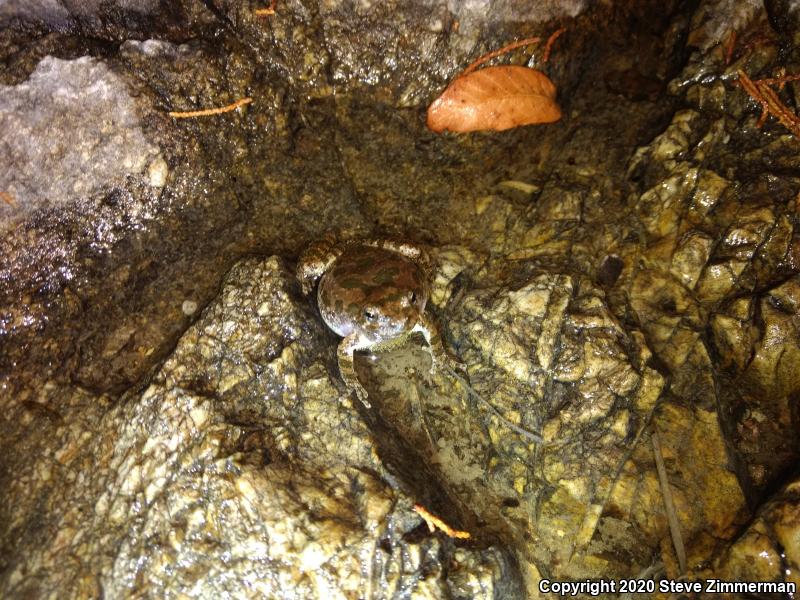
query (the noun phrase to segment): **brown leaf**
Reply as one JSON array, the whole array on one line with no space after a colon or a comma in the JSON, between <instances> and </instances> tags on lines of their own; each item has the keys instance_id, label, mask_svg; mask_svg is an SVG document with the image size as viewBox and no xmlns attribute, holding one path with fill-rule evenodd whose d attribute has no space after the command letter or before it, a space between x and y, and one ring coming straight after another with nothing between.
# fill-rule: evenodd
<instances>
[{"instance_id":1,"label":"brown leaf","mask_svg":"<svg viewBox=\"0 0 800 600\"><path fill-rule=\"evenodd\" d=\"M558 121L562 116L556 101L556 88L546 75L539 71L521 66L496 66L482 69L457 78L448 87L427 109L427 127L438 133L446 129L456 132L464 132L480 130L503 130L523 125Z\"/></svg>"}]
</instances>

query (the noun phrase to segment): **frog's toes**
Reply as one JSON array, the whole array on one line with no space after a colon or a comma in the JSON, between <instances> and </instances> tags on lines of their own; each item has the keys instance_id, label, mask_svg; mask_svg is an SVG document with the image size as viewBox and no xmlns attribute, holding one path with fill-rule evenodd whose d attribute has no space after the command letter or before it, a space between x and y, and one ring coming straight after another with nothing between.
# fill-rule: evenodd
<instances>
[{"instance_id":1,"label":"frog's toes","mask_svg":"<svg viewBox=\"0 0 800 600\"><path fill-rule=\"evenodd\" d=\"M314 287L314 280L305 279L301 281L301 289L304 296L308 296L312 291Z\"/></svg>"}]
</instances>

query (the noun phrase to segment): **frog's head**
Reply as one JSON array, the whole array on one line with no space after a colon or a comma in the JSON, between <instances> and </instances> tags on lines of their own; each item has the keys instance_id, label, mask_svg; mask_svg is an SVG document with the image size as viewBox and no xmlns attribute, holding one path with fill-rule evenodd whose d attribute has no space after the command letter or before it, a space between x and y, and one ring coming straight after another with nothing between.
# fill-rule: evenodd
<instances>
[{"instance_id":1,"label":"frog's head","mask_svg":"<svg viewBox=\"0 0 800 600\"><path fill-rule=\"evenodd\" d=\"M372 342L377 343L399 337L412 330L419 321L421 316L424 311L427 297L423 290L414 288L410 289L385 285L377 289L370 290L363 304L359 306L358 329L362 336Z\"/></svg>"}]
</instances>

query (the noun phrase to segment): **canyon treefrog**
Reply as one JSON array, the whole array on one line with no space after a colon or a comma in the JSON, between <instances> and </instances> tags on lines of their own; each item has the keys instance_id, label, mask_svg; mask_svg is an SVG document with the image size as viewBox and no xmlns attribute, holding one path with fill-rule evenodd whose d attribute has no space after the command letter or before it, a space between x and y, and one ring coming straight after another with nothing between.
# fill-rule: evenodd
<instances>
[{"instance_id":1,"label":"canyon treefrog","mask_svg":"<svg viewBox=\"0 0 800 600\"><path fill-rule=\"evenodd\" d=\"M298 260L297 277L305 294L309 294L319 278L317 298L320 313L325 323L336 333L344 338L338 348L338 364L342 378L349 389L368 407L367 391L357 380L353 360L354 352L360 350L378 350L402 341L413 332L421 332L428 343L433 361L432 368L443 363L460 368L459 363L446 352L441 341L437 324L424 310L430 293L431 263L427 253L412 244L390 240L367 240L351 241L337 244L329 239L312 245Z\"/></svg>"}]
</instances>

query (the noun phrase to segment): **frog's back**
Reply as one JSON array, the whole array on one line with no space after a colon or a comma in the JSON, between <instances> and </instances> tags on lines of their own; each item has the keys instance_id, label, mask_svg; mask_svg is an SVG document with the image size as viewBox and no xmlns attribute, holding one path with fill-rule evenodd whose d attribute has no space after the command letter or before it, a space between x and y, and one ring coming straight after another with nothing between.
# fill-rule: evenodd
<instances>
[{"instance_id":1,"label":"frog's back","mask_svg":"<svg viewBox=\"0 0 800 600\"><path fill-rule=\"evenodd\" d=\"M407 321L408 316L406 312L423 310L428 294L428 284L422 268L409 258L394 251L383 248L354 244L345 248L321 279L318 294L318 302L323 319L339 336L347 336L363 326L366 312L377 310L386 321L385 326L393 330L391 320Z\"/></svg>"},{"instance_id":2,"label":"frog's back","mask_svg":"<svg viewBox=\"0 0 800 600\"><path fill-rule=\"evenodd\" d=\"M352 292L356 294L363 293L363 299L366 300L378 293L392 289L405 290L419 289L424 283L421 270L413 261L393 251L382 248L356 245L346 248L333 264L329 272L331 282L343 293Z\"/></svg>"}]
</instances>

